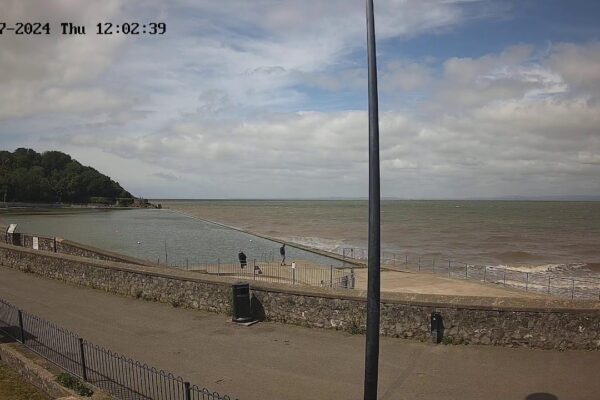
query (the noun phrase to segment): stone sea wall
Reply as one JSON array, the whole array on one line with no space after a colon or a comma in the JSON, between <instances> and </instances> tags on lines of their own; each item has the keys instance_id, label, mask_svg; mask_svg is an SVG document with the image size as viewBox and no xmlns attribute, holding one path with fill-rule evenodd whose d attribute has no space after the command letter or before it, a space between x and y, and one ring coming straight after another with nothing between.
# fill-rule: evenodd
<instances>
[{"instance_id":1,"label":"stone sea wall","mask_svg":"<svg viewBox=\"0 0 600 400\"><path fill-rule=\"evenodd\" d=\"M600 350L600 303L554 299L500 298L383 293L381 299L381 335L425 341L430 341L430 314L434 311L441 313L443 319L445 343L462 344L484 344L551 349L577 349ZM231 308L231 278L219 277L162 267L137 265L90 259L64 254L32 250L1 243L0 248L0 265L54 279L128 296L185 307L229 314ZM366 299L364 291L290 286L264 282L251 282L253 310L257 316L267 320L319 328L343 330L352 333L364 333Z\"/></svg>"},{"instance_id":2,"label":"stone sea wall","mask_svg":"<svg viewBox=\"0 0 600 400\"><path fill-rule=\"evenodd\" d=\"M48 237L21 233L17 244L30 249L35 249L34 243L37 241L37 250L54 252L58 253L74 255L93 259L110 261L121 262L139 265L155 265L152 262L112 252L92 246L60 238ZM6 242L6 237L4 241Z\"/></svg>"}]
</instances>

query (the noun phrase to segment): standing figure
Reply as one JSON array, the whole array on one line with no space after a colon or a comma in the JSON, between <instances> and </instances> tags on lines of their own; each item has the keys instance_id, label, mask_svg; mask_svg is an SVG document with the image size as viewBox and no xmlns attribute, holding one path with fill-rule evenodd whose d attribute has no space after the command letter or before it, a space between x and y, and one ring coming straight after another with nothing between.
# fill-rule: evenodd
<instances>
[{"instance_id":1,"label":"standing figure","mask_svg":"<svg viewBox=\"0 0 600 400\"><path fill-rule=\"evenodd\" d=\"M247 258L245 254L241 249L238 254L238 257L240 264L241 269L243 269L246 267L247 263Z\"/></svg>"},{"instance_id":2,"label":"standing figure","mask_svg":"<svg viewBox=\"0 0 600 400\"><path fill-rule=\"evenodd\" d=\"M285 248L285 243L281 246L280 250L280 254L282 258L282 260L280 265L284 266L286 265L285 261L286 257Z\"/></svg>"}]
</instances>

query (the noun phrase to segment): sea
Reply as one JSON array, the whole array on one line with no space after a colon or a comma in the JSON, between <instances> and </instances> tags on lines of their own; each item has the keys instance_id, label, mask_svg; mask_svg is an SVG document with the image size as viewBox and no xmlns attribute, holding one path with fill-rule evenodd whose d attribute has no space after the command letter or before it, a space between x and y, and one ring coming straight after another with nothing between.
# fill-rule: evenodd
<instances>
[{"instance_id":1,"label":"sea","mask_svg":"<svg viewBox=\"0 0 600 400\"><path fill-rule=\"evenodd\" d=\"M244 250L250 259L277 260L280 243L226 227L227 226L340 254L352 251L356 256L367 250L368 204L366 200L172 200L158 199L151 202L161 204L163 209L100 210L91 209L14 210L0 213L0 224L17 223L21 232L63 237L146 259L178 264L222 261L235 262L239 250ZM533 271L572 271L600 273L600 202L568 201L434 201L383 200L381 206L381 235L383 252L403 257L444 258L474 264L520 268ZM328 265L337 264L335 260L288 247L288 256Z\"/></svg>"}]
</instances>

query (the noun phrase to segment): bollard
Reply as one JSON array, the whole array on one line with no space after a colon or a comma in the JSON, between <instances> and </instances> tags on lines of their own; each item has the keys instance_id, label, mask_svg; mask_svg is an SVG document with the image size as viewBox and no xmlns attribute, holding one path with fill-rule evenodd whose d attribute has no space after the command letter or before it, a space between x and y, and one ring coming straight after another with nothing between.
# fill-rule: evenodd
<instances>
[{"instance_id":1,"label":"bollard","mask_svg":"<svg viewBox=\"0 0 600 400\"><path fill-rule=\"evenodd\" d=\"M78 338L79 345L79 349L80 361L81 367L82 377L84 381L88 381L86 364L85 361L84 347L83 340L82 338Z\"/></svg>"},{"instance_id":2,"label":"bollard","mask_svg":"<svg viewBox=\"0 0 600 400\"><path fill-rule=\"evenodd\" d=\"M23 311L19 310L16 312L18 313L19 331L20 339L20 343L25 344L25 335L23 323L22 312Z\"/></svg>"},{"instance_id":3,"label":"bollard","mask_svg":"<svg viewBox=\"0 0 600 400\"><path fill-rule=\"evenodd\" d=\"M332 287L333 281L333 267L334 266L330 265L330 288Z\"/></svg>"},{"instance_id":4,"label":"bollard","mask_svg":"<svg viewBox=\"0 0 600 400\"><path fill-rule=\"evenodd\" d=\"M296 283L296 273L295 262L293 262L292 265L292 282L294 286Z\"/></svg>"}]
</instances>

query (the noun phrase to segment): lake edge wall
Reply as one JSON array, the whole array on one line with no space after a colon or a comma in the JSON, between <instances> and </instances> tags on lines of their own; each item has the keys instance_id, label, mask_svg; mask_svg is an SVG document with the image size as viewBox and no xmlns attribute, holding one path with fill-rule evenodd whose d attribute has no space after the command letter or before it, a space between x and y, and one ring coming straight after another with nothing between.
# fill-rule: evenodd
<instances>
[{"instance_id":1,"label":"lake edge wall","mask_svg":"<svg viewBox=\"0 0 600 400\"><path fill-rule=\"evenodd\" d=\"M390 293L381 293L381 335L426 341L430 341L430 314L434 311L440 312L444 320L446 343L482 344L551 349L575 349L600 350L600 303L554 299L499 298ZM35 250L0 243L0 265L49 278L122 295L184 307L222 313L231 313L231 285L236 279L208 275L162 267L127 264ZM264 282L250 282L255 310L267 320L311 327L340 330L352 333L364 333L366 298L364 291L291 286Z\"/></svg>"}]
</instances>

